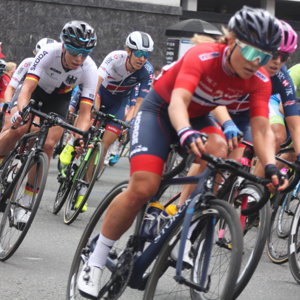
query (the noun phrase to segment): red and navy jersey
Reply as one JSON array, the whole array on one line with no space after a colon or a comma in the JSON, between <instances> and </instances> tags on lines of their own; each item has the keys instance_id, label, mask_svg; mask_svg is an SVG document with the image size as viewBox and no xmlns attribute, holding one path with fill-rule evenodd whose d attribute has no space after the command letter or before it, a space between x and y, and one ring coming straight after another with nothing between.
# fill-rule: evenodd
<instances>
[{"instance_id":1,"label":"red and navy jersey","mask_svg":"<svg viewBox=\"0 0 300 300\"><path fill-rule=\"evenodd\" d=\"M269 109L268 104L271 93L271 82L269 76L265 70L261 68L249 79L243 79L232 74L226 68L226 58L225 54L228 49L227 45L216 43L201 43L188 50L180 60L170 65L165 66L161 75L154 81L154 90L168 103L170 102L172 90L182 88L192 93L192 100L188 108L189 115L191 118L204 115L213 110L216 106L223 105L227 106L235 102L245 95L249 94L250 116L263 116L268 118Z\"/></svg>"}]
</instances>

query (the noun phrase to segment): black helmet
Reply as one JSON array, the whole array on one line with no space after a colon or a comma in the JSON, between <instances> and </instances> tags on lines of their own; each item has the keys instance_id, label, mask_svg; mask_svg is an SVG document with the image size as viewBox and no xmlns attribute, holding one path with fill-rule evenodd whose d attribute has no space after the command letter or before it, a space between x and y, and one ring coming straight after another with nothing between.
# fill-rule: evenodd
<instances>
[{"instance_id":1,"label":"black helmet","mask_svg":"<svg viewBox=\"0 0 300 300\"><path fill-rule=\"evenodd\" d=\"M277 50L280 45L281 41L281 31L279 21L275 18L267 11L263 9L255 8L245 6L233 15L229 21L228 26L228 30L233 31L239 40L246 42L263 50L268 51L272 51Z\"/></svg>"},{"instance_id":2,"label":"black helmet","mask_svg":"<svg viewBox=\"0 0 300 300\"><path fill-rule=\"evenodd\" d=\"M94 28L92 27L87 23L83 21L74 20L65 24L62 30L61 35L61 41L66 44L72 46L76 48L83 48L89 50L91 50L96 46L97 42L97 37Z\"/></svg>"}]
</instances>

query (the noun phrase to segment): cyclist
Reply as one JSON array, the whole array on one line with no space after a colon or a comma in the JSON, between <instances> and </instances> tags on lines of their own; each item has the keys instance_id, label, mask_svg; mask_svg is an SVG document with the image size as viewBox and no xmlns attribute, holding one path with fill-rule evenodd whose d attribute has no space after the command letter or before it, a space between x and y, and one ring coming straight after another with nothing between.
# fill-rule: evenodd
<instances>
[{"instance_id":1,"label":"cyclist","mask_svg":"<svg viewBox=\"0 0 300 300\"><path fill-rule=\"evenodd\" d=\"M271 127L275 135L275 152L278 152L281 144L285 141L286 137L285 121L286 121L291 134L295 143L296 153L300 153L300 140L296 137L300 137L300 122L295 93L291 79L287 71L285 64L291 53L295 51L297 47L297 34L287 22L280 20L282 35L282 41L278 51L274 51L272 59L264 66L271 78L272 86L272 96L269 101L269 106L270 110L269 115ZM222 126L228 140L229 146L231 151L228 156L230 158L238 159L242 156L245 146L242 144L238 144L237 137L239 132L243 132L243 139L252 143L252 136L250 122L250 105L248 95L244 95L233 103L225 107L219 107L212 112ZM185 186L180 198L179 205L183 204L192 190L192 186ZM191 168L189 175L194 175L199 173L201 169L198 164L194 164ZM263 176L263 170L259 163L254 171L258 175ZM278 109L281 102L284 110L285 119Z\"/></svg>"},{"instance_id":2,"label":"cyclist","mask_svg":"<svg viewBox=\"0 0 300 300\"><path fill-rule=\"evenodd\" d=\"M150 88L152 81L153 67L147 59L153 50L153 40L149 34L141 31L135 31L129 34L125 42L126 50L119 50L113 51L107 55L98 69L98 83L97 88L98 94L96 100L96 107L105 106L100 110L106 113L113 114L119 119L124 119L125 108L132 89L134 89L136 85L140 84L139 94L137 98L136 109L137 110ZM104 154L104 158L109 147L118 137L121 132L121 125L109 122L103 136ZM72 139L65 148L60 156L61 161L64 165L70 163L73 150ZM79 193L75 208L79 206L85 194L85 186ZM87 208L85 204L83 211L86 211Z\"/></svg>"},{"instance_id":3,"label":"cyclist","mask_svg":"<svg viewBox=\"0 0 300 300\"><path fill-rule=\"evenodd\" d=\"M205 43L194 46L185 53L179 61L164 67L162 73L156 80L152 89L144 100L136 117L131 138L131 152L130 169L131 175L127 189L116 197L108 208L95 249L84 266L78 278L78 288L83 293L96 297L100 289L101 276L110 248L114 243L131 225L136 215L141 208L156 192L160 184L164 161L167 157L170 143L179 139L180 144L199 157L202 152L217 153L226 156L226 148L221 150L214 136L218 135L226 146L225 140L220 129L209 119L208 114L216 105L228 105L241 96L249 93L250 97L251 123L254 139L254 143L257 154L265 166L266 177L271 178L274 185L278 185L280 174L275 165L274 136L268 120L268 103L271 92L271 82L265 70L261 66L266 64L271 57L271 52L279 47L281 39L281 34L279 22L265 10L243 7L230 19L223 43ZM199 129L209 134L208 142L204 146ZM288 185L286 179L280 188L284 188Z\"/></svg>"},{"instance_id":4,"label":"cyclist","mask_svg":"<svg viewBox=\"0 0 300 300\"><path fill-rule=\"evenodd\" d=\"M12 76L6 89L4 95L4 102L9 104L12 114L16 111L16 102L24 80L26 74L29 69L30 66L34 59L34 57L28 57L23 60L18 66L16 70ZM40 40L37 43L33 52L34 55L43 47L49 43L53 43L57 42L53 39L48 38L44 38ZM10 126L11 128L11 123L10 118L5 118L5 123L3 127L2 131L7 130Z\"/></svg>"},{"instance_id":5,"label":"cyclist","mask_svg":"<svg viewBox=\"0 0 300 300\"><path fill-rule=\"evenodd\" d=\"M5 60L1 59L0 60L0 80L4 74L5 70L6 70L6 66L7 64Z\"/></svg>"},{"instance_id":6,"label":"cyclist","mask_svg":"<svg viewBox=\"0 0 300 300\"><path fill-rule=\"evenodd\" d=\"M90 125L90 112L94 99L97 83L97 68L95 63L89 55L96 45L97 41L95 30L86 22L74 20L65 24L60 35L61 43L54 43L46 45L42 50L38 52L27 73L17 101L17 111L12 115L11 122L14 128L9 128L1 137L0 155L4 156L13 148L16 142L24 133L29 125L20 126L21 119L20 112L24 105L28 104L31 98L43 102L42 111L47 113L54 112L64 118L67 114L72 88L78 84L82 84L82 93L80 101L80 110L76 126L82 130L87 130ZM63 132L62 128L57 126L50 128L45 147L45 151L50 159L55 145L60 138ZM15 212L15 223L26 223L28 219L29 215L24 213L23 208L18 208ZM28 193L30 195L31 179L28 180L23 198L20 201L22 206L28 206ZM79 145L83 145L82 140L79 140Z\"/></svg>"}]
</instances>

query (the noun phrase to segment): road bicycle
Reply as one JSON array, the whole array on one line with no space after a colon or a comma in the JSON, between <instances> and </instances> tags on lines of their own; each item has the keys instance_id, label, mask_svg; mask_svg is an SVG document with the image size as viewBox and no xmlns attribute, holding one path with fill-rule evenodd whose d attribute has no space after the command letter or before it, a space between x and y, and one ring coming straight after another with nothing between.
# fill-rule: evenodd
<instances>
[{"instance_id":1,"label":"road bicycle","mask_svg":"<svg viewBox=\"0 0 300 300\"><path fill-rule=\"evenodd\" d=\"M94 120L92 125L89 130L89 138L87 142L86 152L77 159L74 156L72 162L67 167L62 167L58 176L58 181L60 184L53 206L53 213L57 214L65 203L64 216L64 223L69 225L74 222L82 210L89 197L97 178L102 173L101 169L103 165L104 153L104 146L101 139L103 135L108 122L113 122L127 128L127 124L121 120L117 119L114 115L108 114L99 111L94 113ZM79 205L76 206L76 202L80 194L83 197ZM82 191L84 187L84 193Z\"/></svg>"},{"instance_id":2,"label":"road bicycle","mask_svg":"<svg viewBox=\"0 0 300 300\"><path fill-rule=\"evenodd\" d=\"M241 164L235 161L216 158L207 154L203 154L202 158L209 162L209 167L202 175L187 177L172 178L185 169L186 163L185 159L169 173L165 175L157 194L151 201L162 200L170 187L185 184L197 183L197 189L179 210L159 232L158 236L151 239L143 233L146 206L138 215L128 234L123 235L110 252L102 278L103 286L97 299L117 299L127 286L135 289L144 290L144 299L195 299L232 299L234 290L239 274L242 256L243 240L241 226L234 208L224 200L220 200L211 192L217 171L226 170L238 176L244 177L254 182L265 184L270 181L255 176L241 169ZM123 182L111 190L96 209L81 238L73 260L68 280L67 299L82 299L76 287L79 272L93 250L105 211L114 198L127 187L127 182ZM192 244L190 252L193 258L193 266L187 266L183 259L186 241L188 236ZM167 201L163 200L168 205L178 198L178 194L174 195ZM179 249L174 259L171 254L174 250L176 254L177 244Z\"/></svg>"},{"instance_id":3,"label":"road bicycle","mask_svg":"<svg viewBox=\"0 0 300 300\"><path fill-rule=\"evenodd\" d=\"M37 116L41 119L39 124L35 122L32 116L28 131L18 142L14 149L13 149L0 165L0 204L1 208L0 217L0 260L4 261L13 255L20 245L25 237L34 219L45 188L48 171L48 158L43 149L47 136L49 128L53 126L60 126L73 131L85 137L86 133L70 125L62 120L57 114L53 113L46 114L35 108L37 104L34 100L30 100L30 102L23 110L21 114L24 122L28 119L29 115ZM30 204L26 205L19 203L24 194L25 188L32 173L35 175L31 189L31 194ZM15 221L15 212L21 208L24 210L24 216L28 214L28 221L25 223Z\"/></svg>"}]
</instances>

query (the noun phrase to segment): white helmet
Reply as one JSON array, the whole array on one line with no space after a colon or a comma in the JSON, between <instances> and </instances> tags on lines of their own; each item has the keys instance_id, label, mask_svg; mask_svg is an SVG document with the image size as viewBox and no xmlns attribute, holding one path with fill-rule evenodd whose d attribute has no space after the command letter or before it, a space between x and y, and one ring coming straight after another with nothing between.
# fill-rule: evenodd
<instances>
[{"instance_id":1,"label":"white helmet","mask_svg":"<svg viewBox=\"0 0 300 300\"><path fill-rule=\"evenodd\" d=\"M33 50L33 54L36 55L38 51L46 45L52 43L57 43L57 41L53 39L49 38L43 38L39 40L36 45L35 49Z\"/></svg>"},{"instance_id":2,"label":"white helmet","mask_svg":"<svg viewBox=\"0 0 300 300\"><path fill-rule=\"evenodd\" d=\"M126 46L131 49L138 50L140 50L152 52L153 50L154 43L150 35L147 33L139 31L135 31L131 33L130 33L127 38L126 41Z\"/></svg>"}]
</instances>

